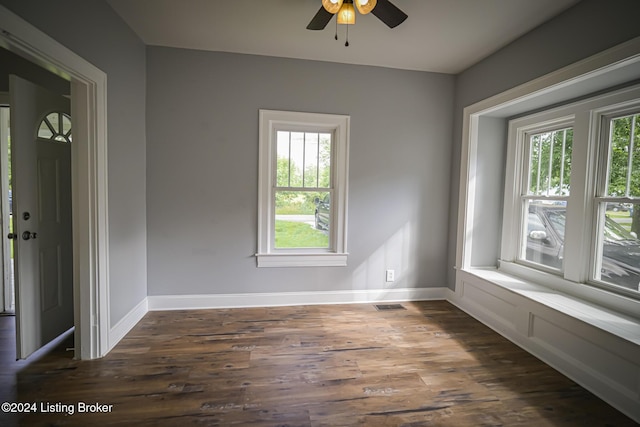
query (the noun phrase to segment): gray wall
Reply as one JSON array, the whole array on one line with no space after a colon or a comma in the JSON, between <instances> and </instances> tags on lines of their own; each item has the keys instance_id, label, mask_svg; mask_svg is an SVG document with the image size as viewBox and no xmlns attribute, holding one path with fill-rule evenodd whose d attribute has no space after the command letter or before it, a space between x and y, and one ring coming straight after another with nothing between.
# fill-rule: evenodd
<instances>
[{"instance_id":1,"label":"gray wall","mask_svg":"<svg viewBox=\"0 0 640 427\"><path fill-rule=\"evenodd\" d=\"M103 0L61 0L51 1L29 0L0 0L0 3L102 70L107 73L109 197L110 251L111 321L113 325L145 298L147 293L146 250L145 157L145 45Z\"/></svg>"},{"instance_id":2,"label":"gray wall","mask_svg":"<svg viewBox=\"0 0 640 427\"><path fill-rule=\"evenodd\" d=\"M396 287L422 287L443 286L445 280L452 122L453 77L446 75L246 55L147 47L147 177L148 295L201 294L338 290L383 288L384 268L396 268ZM349 180L348 267L322 268L257 268L254 255L257 249L258 112L261 108L351 115L350 175Z\"/></svg>"},{"instance_id":3,"label":"gray wall","mask_svg":"<svg viewBox=\"0 0 640 427\"><path fill-rule=\"evenodd\" d=\"M464 107L554 71L640 35L640 26L637 19L640 14L640 2L636 0L582 0L580 3L520 38L457 76L456 81L454 125L451 176L451 193L450 197L452 217L449 228L448 280L448 286L453 290L454 284L455 247L457 240L457 223L462 125L462 115ZM500 230L496 226L494 230L485 230L484 234L490 233L499 236ZM476 213L480 215L489 210L476 207ZM505 184L501 183L497 191L503 192ZM493 209L496 201L491 201L489 209ZM497 253L497 246L492 253Z\"/></svg>"},{"instance_id":4,"label":"gray wall","mask_svg":"<svg viewBox=\"0 0 640 427\"><path fill-rule=\"evenodd\" d=\"M484 118L478 122L478 134L477 167L475 179L476 199L482 201L484 207L475 212L472 234L471 265L475 267L497 267L497 260L499 256L503 205L504 169L506 158L507 125L504 120L495 118Z\"/></svg>"},{"instance_id":5,"label":"gray wall","mask_svg":"<svg viewBox=\"0 0 640 427\"><path fill-rule=\"evenodd\" d=\"M148 48L146 64L144 45L103 0L0 0L4 5L108 73L109 190L111 247L112 324L117 321L147 295L377 288L383 286L382 270L388 266L402 273L395 287L439 286L446 282L453 288L463 107L640 35L636 20L640 7L638 0L585 0L455 77L444 75L240 55ZM257 110L261 108L339 113L352 115L352 141L350 167L349 267L343 268L301 269L256 269L253 254L256 249L257 149ZM148 140L145 145L145 97Z\"/></svg>"}]
</instances>

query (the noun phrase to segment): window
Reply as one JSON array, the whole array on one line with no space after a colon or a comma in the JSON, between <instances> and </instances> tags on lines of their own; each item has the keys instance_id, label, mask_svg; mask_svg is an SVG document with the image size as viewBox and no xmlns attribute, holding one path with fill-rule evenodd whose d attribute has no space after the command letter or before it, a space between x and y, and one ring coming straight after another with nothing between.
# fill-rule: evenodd
<instances>
[{"instance_id":1,"label":"window","mask_svg":"<svg viewBox=\"0 0 640 427\"><path fill-rule=\"evenodd\" d=\"M345 266L347 257L346 246L347 169L350 117L338 115L260 110L259 161L259 217L257 258L259 267L318 266Z\"/></svg>"},{"instance_id":2,"label":"window","mask_svg":"<svg viewBox=\"0 0 640 427\"><path fill-rule=\"evenodd\" d=\"M58 142L69 143L72 141L71 128L71 119L67 114L60 112L52 112L45 117L41 122L39 126L37 135L39 139L49 140Z\"/></svg>"},{"instance_id":3,"label":"window","mask_svg":"<svg viewBox=\"0 0 640 427\"><path fill-rule=\"evenodd\" d=\"M573 127L563 127L558 129L526 133L527 157L525 161L522 195L522 202L527 220L522 229L526 232L521 241L521 252L518 258L562 271L565 212L570 191L571 151L573 136Z\"/></svg>"},{"instance_id":4,"label":"window","mask_svg":"<svg viewBox=\"0 0 640 427\"><path fill-rule=\"evenodd\" d=\"M621 294L640 298L640 153L640 87L632 87L510 121L501 258L501 267L544 281L542 274L553 274L578 286L593 285Z\"/></svg>"},{"instance_id":5,"label":"window","mask_svg":"<svg viewBox=\"0 0 640 427\"><path fill-rule=\"evenodd\" d=\"M640 105L628 113L604 116L601 131L601 160L598 172L600 180L595 200L597 211L597 231L594 269L592 273L594 279L615 285L640 291L640 241L638 237L640 224Z\"/></svg>"}]
</instances>

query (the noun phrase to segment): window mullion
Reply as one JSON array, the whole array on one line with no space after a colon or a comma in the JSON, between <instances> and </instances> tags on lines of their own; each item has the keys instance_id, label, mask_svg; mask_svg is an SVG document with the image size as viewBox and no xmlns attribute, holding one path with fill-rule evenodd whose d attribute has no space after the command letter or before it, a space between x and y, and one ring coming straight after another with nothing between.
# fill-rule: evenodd
<instances>
[{"instance_id":1,"label":"window mullion","mask_svg":"<svg viewBox=\"0 0 640 427\"><path fill-rule=\"evenodd\" d=\"M591 196L595 189L593 185L596 171L592 164L597 156L597 144L590 141L594 134L590 132L591 117L588 112L580 111L576 112L573 130L572 158L570 176L570 192L567 210L567 223L565 235L564 258L564 278L574 282L583 282L587 279L590 266L590 257L593 234L592 228L594 212L594 206ZM574 141L585 141L586 143L578 144Z\"/></svg>"}]
</instances>

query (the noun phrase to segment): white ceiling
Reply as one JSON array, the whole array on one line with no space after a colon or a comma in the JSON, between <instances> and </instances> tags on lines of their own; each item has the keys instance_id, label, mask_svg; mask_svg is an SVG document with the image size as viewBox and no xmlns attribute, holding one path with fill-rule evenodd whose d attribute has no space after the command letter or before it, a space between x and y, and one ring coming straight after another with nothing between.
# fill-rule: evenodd
<instances>
[{"instance_id":1,"label":"white ceiling","mask_svg":"<svg viewBox=\"0 0 640 427\"><path fill-rule=\"evenodd\" d=\"M458 73L573 5L580 0L390 0L410 17L396 29L390 29L373 15L358 15L354 26L349 26L349 47L345 47L345 25L338 29L339 41L335 41L335 17L323 31L306 31L306 26L321 6L321 0L107 0L111 5L147 45L163 46L326 61L448 73Z\"/></svg>"}]
</instances>

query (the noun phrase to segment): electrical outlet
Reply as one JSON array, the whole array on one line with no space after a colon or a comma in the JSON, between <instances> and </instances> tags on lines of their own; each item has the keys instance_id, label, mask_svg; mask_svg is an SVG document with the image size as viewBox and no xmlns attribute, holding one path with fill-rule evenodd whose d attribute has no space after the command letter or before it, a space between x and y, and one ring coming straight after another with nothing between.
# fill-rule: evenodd
<instances>
[{"instance_id":1,"label":"electrical outlet","mask_svg":"<svg viewBox=\"0 0 640 427\"><path fill-rule=\"evenodd\" d=\"M391 269L387 269L386 272L386 282L393 282L395 279L395 271Z\"/></svg>"}]
</instances>

